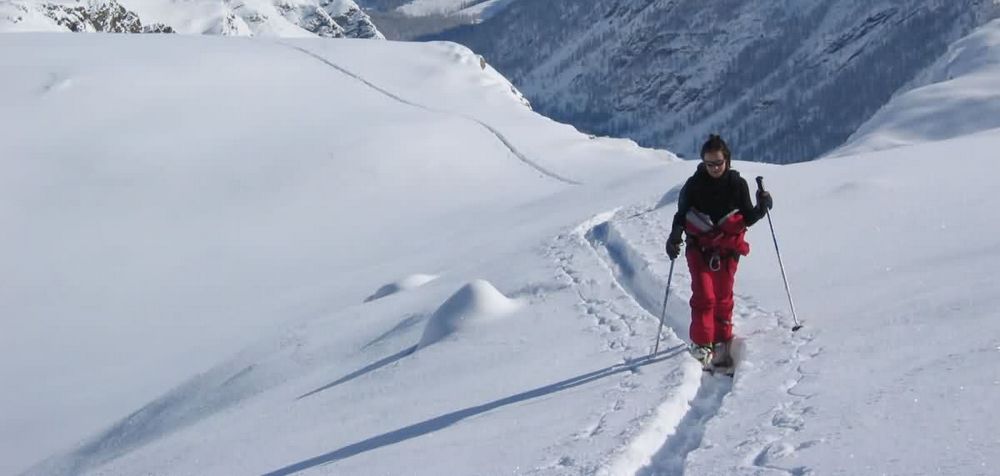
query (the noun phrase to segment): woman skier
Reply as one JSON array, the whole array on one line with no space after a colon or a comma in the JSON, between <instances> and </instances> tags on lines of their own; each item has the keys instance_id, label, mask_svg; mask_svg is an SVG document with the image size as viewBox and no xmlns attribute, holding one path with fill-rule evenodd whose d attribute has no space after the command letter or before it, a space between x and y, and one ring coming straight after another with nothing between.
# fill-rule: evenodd
<instances>
[{"instance_id":1,"label":"woman skier","mask_svg":"<svg viewBox=\"0 0 1000 476\"><path fill-rule=\"evenodd\" d=\"M731 154L727 145L720 136L712 134L701 148L701 161L695 173L684 184L678 200L678 210L673 220L672 229L666 244L666 252L672 261L679 257L683 231L687 234L686 256L692 280L690 339L692 343L690 353L708 370L717 367L729 367L733 365L730 349L733 336L732 313L734 305L733 288L739 257L749 254L749 245L744 239L746 229L762 218L773 205L770 194L762 189L757 192L757 206L752 205L748 184L736 170L731 169Z\"/></svg>"}]
</instances>

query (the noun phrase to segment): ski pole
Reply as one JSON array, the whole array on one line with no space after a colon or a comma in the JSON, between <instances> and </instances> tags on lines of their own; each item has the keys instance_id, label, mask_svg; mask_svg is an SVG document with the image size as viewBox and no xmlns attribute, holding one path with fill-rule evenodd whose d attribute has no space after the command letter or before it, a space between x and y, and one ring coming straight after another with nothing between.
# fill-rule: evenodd
<instances>
[{"instance_id":1,"label":"ski pole","mask_svg":"<svg viewBox=\"0 0 1000 476\"><path fill-rule=\"evenodd\" d=\"M785 288L793 318L795 324L792 330L794 332L799 330L804 326L798 321L794 304L786 275L785 269L783 265L777 240L772 221L769 213L769 209L765 207L765 213L767 216L769 225L774 243L778 261L784 283ZM756 179L758 186L758 192L764 192L763 177L759 175Z\"/></svg>"},{"instance_id":2,"label":"ski pole","mask_svg":"<svg viewBox=\"0 0 1000 476\"><path fill-rule=\"evenodd\" d=\"M667 301L671 284L675 261L674 259L670 259L670 268L668 276L668 281L664 296L662 312L661 313L660 323L657 334L656 343L654 349L653 355L657 354L660 341L660 337L664 323L666 310Z\"/></svg>"}]
</instances>

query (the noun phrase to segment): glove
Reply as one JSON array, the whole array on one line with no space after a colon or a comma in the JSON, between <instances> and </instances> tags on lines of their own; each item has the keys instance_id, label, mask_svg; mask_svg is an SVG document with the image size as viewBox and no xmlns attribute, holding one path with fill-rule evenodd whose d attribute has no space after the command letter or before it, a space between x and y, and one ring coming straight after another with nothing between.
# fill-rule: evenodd
<instances>
[{"instance_id":1,"label":"glove","mask_svg":"<svg viewBox=\"0 0 1000 476\"><path fill-rule=\"evenodd\" d=\"M666 243L666 253L671 260L675 260L679 256L682 242L679 230L676 232L672 232Z\"/></svg>"},{"instance_id":2,"label":"glove","mask_svg":"<svg viewBox=\"0 0 1000 476\"><path fill-rule=\"evenodd\" d=\"M769 192L762 190L757 191L757 204L761 209L765 208L769 210L773 208L773 200Z\"/></svg>"}]
</instances>

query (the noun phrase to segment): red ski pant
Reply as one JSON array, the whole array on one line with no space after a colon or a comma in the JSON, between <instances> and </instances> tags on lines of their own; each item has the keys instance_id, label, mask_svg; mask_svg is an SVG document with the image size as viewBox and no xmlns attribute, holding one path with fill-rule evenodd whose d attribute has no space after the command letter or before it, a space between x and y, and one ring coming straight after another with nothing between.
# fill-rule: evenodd
<instances>
[{"instance_id":1,"label":"red ski pant","mask_svg":"<svg viewBox=\"0 0 1000 476\"><path fill-rule=\"evenodd\" d=\"M732 313L734 305L733 290L738 261L735 257L722 258L716 271L711 270L707 261L700 251L689 247L686 254L692 280L691 315L690 338L695 345L707 345L731 340L733 336Z\"/></svg>"}]
</instances>

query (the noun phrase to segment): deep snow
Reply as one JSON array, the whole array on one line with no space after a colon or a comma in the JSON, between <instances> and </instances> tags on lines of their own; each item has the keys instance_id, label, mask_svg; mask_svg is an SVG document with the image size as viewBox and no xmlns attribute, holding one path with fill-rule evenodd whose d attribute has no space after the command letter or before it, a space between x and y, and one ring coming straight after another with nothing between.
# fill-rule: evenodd
<instances>
[{"instance_id":1,"label":"deep snow","mask_svg":"<svg viewBox=\"0 0 1000 476\"><path fill-rule=\"evenodd\" d=\"M684 351L690 279L682 262L675 268L660 353L651 357L669 266L662 249L680 185L695 165L621 140L591 138L532 113L507 82L468 50L451 44L173 37L29 35L0 35L0 50L12 65L0 79L0 208L2 215L0 378L11 391L0 392L0 471L36 474L794 474L992 474L1000 463L997 406L1000 401L1000 296L992 279L1000 260L1000 239L989 209L1000 130L985 127L956 137L788 166L735 162L747 179L763 174L776 202L772 218L804 329L794 334L769 229L763 220L748 233L753 249L737 276L737 332L743 337L737 378L705 376ZM965 109L951 108L939 121L968 121Z\"/></svg>"}]
</instances>

